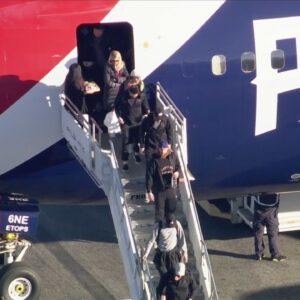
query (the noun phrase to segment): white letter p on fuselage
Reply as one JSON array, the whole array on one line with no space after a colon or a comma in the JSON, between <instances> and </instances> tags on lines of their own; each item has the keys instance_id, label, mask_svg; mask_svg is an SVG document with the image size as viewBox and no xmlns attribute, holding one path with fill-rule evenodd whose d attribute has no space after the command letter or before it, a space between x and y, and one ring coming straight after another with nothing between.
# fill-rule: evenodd
<instances>
[{"instance_id":1,"label":"white letter p on fuselage","mask_svg":"<svg viewBox=\"0 0 300 300\"><path fill-rule=\"evenodd\" d=\"M277 117L278 94L288 91L300 88L300 70L299 66L300 48L300 17L289 17L283 18L261 20L254 20L253 22L255 43L256 61L256 72L257 77L251 82L257 85L256 114L255 135L259 135L272 130L276 129ZM271 67L271 52L277 49L276 40L295 39L296 43L296 53L297 67L296 69L279 72Z\"/></svg>"}]
</instances>

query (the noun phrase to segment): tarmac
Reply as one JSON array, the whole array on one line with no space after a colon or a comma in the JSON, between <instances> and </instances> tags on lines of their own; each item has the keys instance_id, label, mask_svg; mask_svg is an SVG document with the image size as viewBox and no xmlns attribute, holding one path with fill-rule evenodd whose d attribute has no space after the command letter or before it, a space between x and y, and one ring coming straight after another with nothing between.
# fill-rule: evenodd
<instances>
[{"instance_id":1,"label":"tarmac","mask_svg":"<svg viewBox=\"0 0 300 300\"><path fill-rule=\"evenodd\" d=\"M39 229L37 236L33 241L33 245L25 259L41 277L42 285L42 294L41 299L46 300L54 299L59 300L88 300L92 299L103 300L118 299L116 300L130 299L129 293L109 207L105 199L83 204L41 204L41 211ZM300 231L280 233L279 240L280 248L283 254L288 256L288 260L281 262L272 262L267 258L261 261L254 260L252 230L243 224L232 224L227 218L211 217L198 205L198 212L204 236L210 256L211 263L218 292L219 299L226 300L236 299L240 300L261 299L288 300L299 299L300 291L300 262L298 258L300 253Z\"/></svg>"},{"instance_id":2,"label":"tarmac","mask_svg":"<svg viewBox=\"0 0 300 300\"><path fill-rule=\"evenodd\" d=\"M220 300L291 300L295 300L300 299L300 262L299 258L300 250L300 231L283 232L279 234L279 248L282 254L286 255L288 259L282 262L274 262L270 260L267 236L264 236L266 250L265 252L266 258L261 261L254 260L254 241L252 229L243 223L241 224L232 224L230 220L221 212L222 217L216 216L213 217L208 215L205 210L198 206L198 212L204 238L206 242L218 293Z\"/></svg>"},{"instance_id":3,"label":"tarmac","mask_svg":"<svg viewBox=\"0 0 300 300\"><path fill-rule=\"evenodd\" d=\"M33 241L33 245L24 260L41 276L42 289L41 300L89 300L96 299L100 300L129 299L129 294L125 274L108 204L105 199L103 203L93 202L82 204L40 204L40 219L37 237Z\"/></svg>"},{"instance_id":4,"label":"tarmac","mask_svg":"<svg viewBox=\"0 0 300 300\"><path fill-rule=\"evenodd\" d=\"M51 198L42 200L40 206L40 216L37 236L30 240L33 244L24 259L41 277L42 292L41 300L119 300L130 299L129 292L112 219L108 203L102 193L97 192L92 182L76 162L71 162L66 166L38 174L31 177L21 178L24 193L31 191L38 199L42 199L42 191L47 190L47 195L51 194ZM289 256L285 262L272 262L267 258L261 261L254 260L252 230L244 224L231 224L224 212L211 216L197 203L199 219L208 250L218 293L220 300L296 300L300 299L300 231L279 233L279 247L284 255ZM10 180L7 182L0 182L2 191L15 189L21 182ZM65 190L65 199L57 198L57 191ZM72 178L66 178L66 174L70 167L74 168ZM82 190L81 184L86 188L84 200L78 196Z\"/></svg>"}]
</instances>

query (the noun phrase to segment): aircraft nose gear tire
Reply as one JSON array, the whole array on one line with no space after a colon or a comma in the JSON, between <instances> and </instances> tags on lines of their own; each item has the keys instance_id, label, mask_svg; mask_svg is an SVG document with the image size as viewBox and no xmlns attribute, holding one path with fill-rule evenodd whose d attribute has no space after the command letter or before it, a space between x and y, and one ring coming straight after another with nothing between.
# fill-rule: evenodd
<instances>
[{"instance_id":1,"label":"aircraft nose gear tire","mask_svg":"<svg viewBox=\"0 0 300 300\"><path fill-rule=\"evenodd\" d=\"M14 263L4 266L1 271L0 280L0 300L2 296L6 300L38 300L40 297L40 278L32 269L22 262L14 262Z\"/></svg>"}]
</instances>

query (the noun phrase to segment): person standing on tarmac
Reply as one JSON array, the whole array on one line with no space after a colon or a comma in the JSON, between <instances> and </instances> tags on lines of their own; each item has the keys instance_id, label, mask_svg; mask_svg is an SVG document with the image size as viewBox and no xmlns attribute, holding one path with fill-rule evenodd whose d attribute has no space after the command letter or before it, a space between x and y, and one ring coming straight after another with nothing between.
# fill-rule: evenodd
<instances>
[{"instance_id":1,"label":"person standing on tarmac","mask_svg":"<svg viewBox=\"0 0 300 300\"><path fill-rule=\"evenodd\" d=\"M163 140L159 143L160 153L158 157L154 155L151 160L146 166L146 189L147 193L146 196L150 202L155 202L155 222L162 220L167 213L174 213L176 209L177 203L177 185L179 177L179 161L177 155L171 150L167 141Z\"/></svg>"},{"instance_id":2,"label":"person standing on tarmac","mask_svg":"<svg viewBox=\"0 0 300 300\"><path fill-rule=\"evenodd\" d=\"M271 256L271 261L283 261L288 258L280 253L278 247L278 236L279 226L278 215L279 199L279 195L273 194L263 193L255 198L254 217L253 222L254 236L255 256L257 260L262 260L264 256L265 245L263 240L264 230L265 226L267 230L268 239L269 243L269 249Z\"/></svg>"}]
</instances>

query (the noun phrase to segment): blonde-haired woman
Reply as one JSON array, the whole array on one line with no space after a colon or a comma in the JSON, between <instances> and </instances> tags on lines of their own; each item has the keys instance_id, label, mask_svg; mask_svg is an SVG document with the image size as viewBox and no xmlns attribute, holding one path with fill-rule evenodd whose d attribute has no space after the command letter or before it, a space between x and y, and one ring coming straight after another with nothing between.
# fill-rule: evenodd
<instances>
[{"instance_id":1,"label":"blonde-haired woman","mask_svg":"<svg viewBox=\"0 0 300 300\"><path fill-rule=\"evenodd\" d=\"M113 110L115 106L115 101L118 95L121 84L125 81L129 74L125 64L119 51L114 50L110 52L108 60L105 65L104 72L104 92L103 101L104 109L108 112Z\"/></svg>"}]
</instances>

